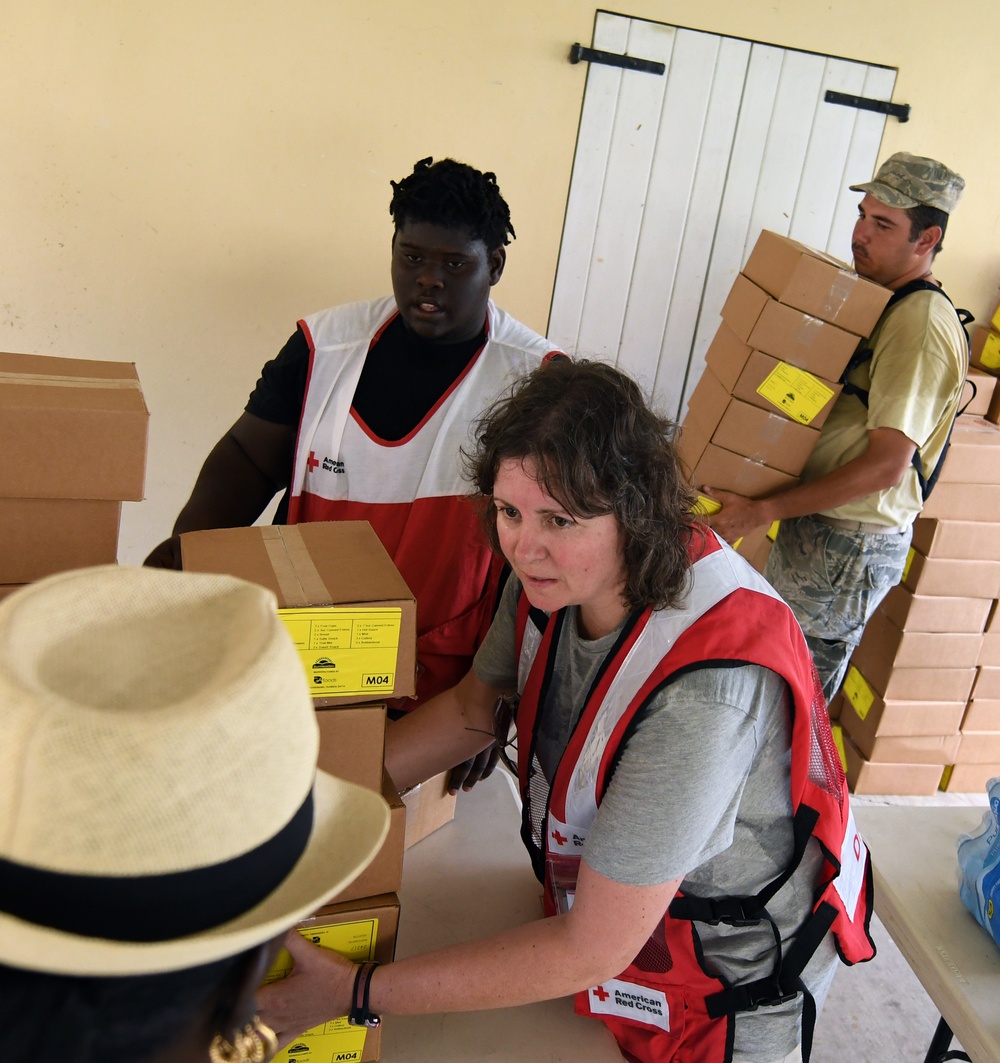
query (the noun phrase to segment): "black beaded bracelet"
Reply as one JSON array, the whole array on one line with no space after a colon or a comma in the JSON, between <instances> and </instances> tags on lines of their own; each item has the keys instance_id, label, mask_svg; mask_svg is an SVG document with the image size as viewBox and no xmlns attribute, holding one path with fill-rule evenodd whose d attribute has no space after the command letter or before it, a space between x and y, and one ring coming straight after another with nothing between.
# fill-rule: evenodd
<instances>
[{"instance_id":1,"label":"black beaded bracelet","mask_svg":"<svg viewBox=\"0 0 1000 1063\"><path fill-rule=\"evenodd\" d=\"M380 1016L373 1014L369 1009L370 984L374 971L380 964L376 961L367 961L357 966L352 999L352 1004L348 1019L351 1025L373 1028L379 1026L381 1022Z\"/></svg>"}]
</instances>

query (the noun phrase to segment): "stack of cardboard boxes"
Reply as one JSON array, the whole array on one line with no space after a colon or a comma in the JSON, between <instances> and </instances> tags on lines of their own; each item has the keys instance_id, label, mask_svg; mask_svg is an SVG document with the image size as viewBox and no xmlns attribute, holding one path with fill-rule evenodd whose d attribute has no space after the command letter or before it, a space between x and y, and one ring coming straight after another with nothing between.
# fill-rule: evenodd
<instances>
[{"instance_id":1,"label":"stack of cardboard boxes","mask_svg":"<svg viewBox=\"0 0 1000 1063\"><path fill-rule=\"evenodd\" d=\"M763 497L794 485L816 442L819 431L840 392L839 378L862 338L871 332L891 294L884 288L862 278L835 259L768 230L762 232L741 274L737 277L722 310L722 323L706 354L706 367L690 399L679 441L680 458L693 485L705 484L751 497ZM760 529L739 543L739 550L760 568L766 558L766 529ZM714 504L704 499L702 503L709 512Z\"/></svg>"},{"instance_id":2,"label":"stack of cardboard boxes","mask_svg":"<svg viewBox=\"0 0 1000 1063\"><path fill-rule=\"evenodd\" d=\"M0 596L44 576L73 568L116 562L122 501L143 499L148 416L134 364L0 353L0 586Z\"/></svg>"},{"instance_id":3,"label":"stack of cardboard boxes","mask_svg":"<svg viewBox=\"0 0 1000 1063\"><path fill-rule=\"evenodd\" d=\"M390 833L375 860L349 887L298 927L307 938L355 959L391 960L395 946L404 848L452 817L455 799L448 797L443 775L413 790L404 803L384 768L386 699L413 696L416 687L416 606L412 595L370 526L364 522L333 522L192 532L181 536L182 563L185 570L226 573L269 587L278 599L279 613L299 651L313 695L320 732L319 768L382 793L391 808ZM345 1018L304 1033L278 1059L350 1060L359 1063L380 1058L380 1031L348 1026ZM284 953L271 973L271 979L286 975L291 962Z\"/></svg>"},{"instance_id":4,"label":"stack of cardboard boxes","mask_svg":"<svg viewBox=\"0 0 1000 1063\"><path fill-rule=\"evenodd\" d=\"M931 794L938 790L979 791L990 776L1000 774L1000 619L997 615L1000 592L1000 537L996 522L1000 517L1000 428L968 413L957 420L939 481L914 527L913 540L902 583L893 589L874 615L851 662L838 708L848 779L856 793Z\"/></svg>"}]
</instances>

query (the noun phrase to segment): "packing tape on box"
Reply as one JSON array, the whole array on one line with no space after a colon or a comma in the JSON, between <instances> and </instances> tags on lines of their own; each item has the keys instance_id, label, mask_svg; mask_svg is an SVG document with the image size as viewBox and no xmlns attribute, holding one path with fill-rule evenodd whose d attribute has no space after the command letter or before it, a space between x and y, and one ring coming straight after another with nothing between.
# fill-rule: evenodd
<instances>
[{"instance_id":1,"label":"packing tape on box","mask_svg":"<svg viewBox=\"0 0 1000 1063\"><path fill-rule=\"evenodd\" d=\"M140 389L140 384L137 378L111 378L19 373L0 371L0 384L24 385L48 387L64 387L114 389Z\"/></svg>"},{"instance_id":2,"label":"packing tape on box","mask_svg":"<svg viewBox=\"0 0 1000 1063\"><path fill-rule=\"evenodd\" d=\"M261 528L264 545L286 606L297 607L330 603L332 598L303 541L300 529L294 525L282 526L270 526Z\"/></svg>"},{"instance_id":3,"label":"packing tape on box","mask_svg":"<svg viewBox=\"0 0 1000 1063\"><path fill-rule=\"evenodd\" d=\"M794 341L804 347L811 347L818 341L827 323L818 318L803 313L803 320L794 331Z\"/></svg>"},{"instance_id":4,"label":"packing tape on box","mask_svg":"<svg viewBox=\"0 0 1000 1063\"><path fill-rule=\"evenodd\" d=\"M827 293L827 297L823 304L824 313L835 317L841 310L853 291L857 280L857 275L850 271L842 268L838 269L837 278L831 285Z\"/></svg>"}]
</instances>

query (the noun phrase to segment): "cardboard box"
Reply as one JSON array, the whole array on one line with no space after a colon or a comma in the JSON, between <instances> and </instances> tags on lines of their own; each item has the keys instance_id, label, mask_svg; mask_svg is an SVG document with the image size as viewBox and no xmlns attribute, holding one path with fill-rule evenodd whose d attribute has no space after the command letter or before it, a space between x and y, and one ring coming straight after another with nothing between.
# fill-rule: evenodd
<instances>
[{"instance_id":1,"label":"cardboard box","mask_svg":"<svg viewBox=\"0 0 1000 1063\"><path fill-rule=\"evenodd\" d=\"M1000 560L1000 537L992 524L976 521L941 519L932 519L921 517L914 521L911 545L925 557L934 558L938 557L965 560Z\"/></svg>"},{"instance_id":2,"label":"cardboard box","mask_svg":"<svg viewBox=\"0 0 1000 1063\"><path fill-rule=\"evenodd\" d=\"M967 414L957 418L952 431L951 444L941 469L938 483L1000 484L1000 428L979 417L971 417Z\"/></svg>"},{"instance_id":3,"label":"cardboard box","mask_svg":"<svg viewBox=\"0 0 1000 1063\"><path fill-rule=\"evenodd\" d=\"M892 763L901 764L934 764L943 767L956 761L956 754L960 746L962 736L958 733L944 736L911 735L878 737L861 741L850 729L848 721L842 720L842 726L863 756L872 764Z\"/></svg>"},{"instance_id":4,"label":"cardboard box","mask_svg":"<svg viewBox=\"0 0 1000 1063\"><path fill-rule=\"evenodd\" d=\"M739 341L749 345L749 337L768 303L773 301L766 291L754 283L741 273L737 275L724 303L721 312L722 319Z\"/></svg>"},{"instance_id":5,"label":"cardboard box","mask_svg":"<svg viewBox=\"0 0 1000 1063\"><path fill-rule=\"evenodd\" d=\"M946 792L971 793L983 793L990 779L1000 775L1000 761L992 764L971 764L957 765L947 768L941 779L940 789Z\"/></svg>"},{"instance_id":6,"label":"cardboard box","mask_svg":"<svg viewBox=\"0 0 1000 1063\"><path fill-rule=\"evenodd\" d=\"M867 624L858 650L864 649L866 655L877 657L887 665L900 668L928 669L947 668L972 668L977 664L982 647L984 635L971 633L901 631L883 611L876 611Z\"/></svg>"},{"instance_id":7,"label":"cardboard box","mask_svg":"<svg viewBox=\"0 0 1000 1063\"><path fill-rule=\"evenodd\" d=\"M296 926L303 937L322 947L330 948L358 962L372 958L380 963L391 962L394 956L399 917L399 899L391 893L348 904L328 904ZM380 1059L381 1030L350 1026L345 1015L303 1033L275 1057L275 1063L292 1063L297 1060L307 1060L311 1063L332 1063L349 1060L353 1063L366 1063ZM265 984L288 976L294 965L288 952L283 949L265 979Z\"/></svg>"},{"instance_id":8,"label":"cardboard box","mask_svg":"<svg viewBox=\"0 0 1000 1063\"><path fill-rule=\"evenodd\" d=\"M693 420L687 419L680 427L675 446L682 471L689 483L693 483L693 473L710 441L708 434Z\"/></svg>"},{"instance_id":9,"label":"cardboard box","mask_svg":"<svg viewBox=\"0 0 1000 1063\"><path fill-rule=\"evenodd\" d=\"M931 736L958 733L967 706L964 700L949 701L891 700L887 701L874 690L855 666L850 665L842 690L843 697L840 716L841 722L860 745L868 744L876 738L910 736Z\"/></svg>"},{"instance_id":10,"label":"cardboard box","mask_svg":"<svg viewBox=\"0 0 1000 1063\"><path fill-rule=\"evenodd\" d=\"M823 425L842 389L841 385L822 380L802 369L757 350L753 349L732 390L733 397L770 411L777 411L802 424L807 424L818 429Z\"/></svg>"},{"instance_id":11,"label":"cardboard box","mask_svg":"<svg viewBox=\"0 0 1000 1063\"><path fill-rule=\"evenodd\" d=\"M789 474L797 476L814 448L819 435L818 430L792 420L774 410L767 410L731 397L707 366L689 401L685 424L696 423L698 432L708 434L711 442L725 449Z\"/></svg>"},{"instance_id":12,"label":"cardboard box","mask_svg":"<svg viewBox=\"0 0 1000 1063\"><path fill-rule=\"evenodd\" d=\"M971 365L989 373L997 373L1000 369L1000 333L989 328L980 326L975 329L971 337Z\"/></svg>"},{"instance_id":13,"label":"cardboard box","mask_svg":"<svg viewBox=\"0 0 1000 1063\"><path fill-rule=\"evenodd\" d=\"M688 401L687 411L683 423L687 425L693 422L710 440L732 399L728 390L717 378L710 367L706 366Z\"/></svg>"},{"instance_id":14,"label":"cardboard box","mask_svg":"<svg viewBox=\"0 0 1000 1063\"><path fill-rule=\"evenodd\" d=\"M844 696L842 691L838 691L831 700L828 705L828 715L831 721L835 721L839 720L842 713L844 702Z\"/></svg>"},{"instance_id":15,"label":"cardboard box","mask_svg":"<svg viewBox=\"0 0 1000 1063\"><path fill-rule=\"evenodd\" d=\"M720 325L706 353L705 361L728 392L732 391L752 351L751 347L740 340L723 320Z\"/></svg>"},{"instance_id":16,"label":"cardboard box","mask_svg":"<svg viewBox=\"0 0 1000 1063\"><path fill-rule=\"evenodd\" d=\"M978 667L971 694L973 699L992 700L1000 700L1000 668L990 667Z\"/></svg>"},{"instance_id":17,"label":"cardboard box","mask_svg":"<svg viewBox=\"0 0 1000 1063\"><path fill-rule=\"evenodd\" d=\"M416 608L413 596L367 521L336 521L293 525L222 529L186 533L181 536L182 565L185 570L226 573L260 584L275 592L281 616L297 645L314 697L323 698L325 704L348 704L415 694L416 641Z\"/></svg>"},{"instance_id":18,"label":"cardboard box","mask_svg":"<svg viewBox=\"0 0 1000 1063\"><path fill-rule=\"evenodd\" d=\"M738 493L751 498L761 498L792 486L797 482L794 477L710 443L706 448L694 471L692 482L695 486L704 485Z\"/></svg>"},{"instance_id":19,"label":"cardboard box","mask_svg":"<svg viewBox=\"0 0 1000 1063\"><path fill-rule=\"evenodd\" d=\"M995 631L984 634L983 641L977 661L978 665L992 667L1000 667L1000 631Z\"/></svg>"},{"instance_id":20,"label":"cardboard box","mask_svg":"<svg viewBox=\"0 0 1000 1063\"><path fill-rule=\"evenodd\" d=\"M0 584L28 583L54 573L87 566L117 563L121 502L97 499L0 498Z\"/></svg>"},{"instance_id":21,"label":"cardboard box","mask_svg":"<svg viewBox=\"0 0 1000 1063\"><path fill-rule=\"evenodd\" d=\"M984 699L972 699L968 704L962 719L961 730L974 732L991 731L1000 731L1000 699Z\"/></svg>"},{"instance_id":22,"label":"cardboard box","mask_svg":"<svg viewBox=\"0 0 1000 1063\"><path fill-rule=\"evenodd\" d=\"M798 476L812 452L819 437L818 430L790 419L781 414L763 409L736 399L731 399L711 438L714 444L793 476Z\"/></svg>"},{"instance_id":23,"label":"cardboard box","mask_svg":"<svg viewBox=\"0 0 1000 1063\"><path fill-rule=\"evenodd\" d=\"M774 301L770 301L764 308L747 341L755 349L770 354L829 381L838 381L858 345L858 336Z\"/></svg>"},{"instance_id":24,"label":"cardboard box","mask_svg":"<svg viewBox=\"0 0 1000 1063\"><path fill-rule=\"evenodd\" d=\"M829 381L837 381L858 345L858 336L775 300L741 274L736 279L722 310L722 318L740 340L755 349L774 356Z\"/></svg>"},{"instance_id":25,"label":"cardboard box","mask_svg":"<svg viewBox=\"0 0 1000 1063\"><path fill-rule=\"evenodd\" d=\"M405 845L407 849L454 819L458 795L449 793L447 784L451 773L449 769L406 791L401 796L406 809Z\"/></svg>"},{"instance_id":26,"label":"cardboard box","mask_svg":"<svg viewBox=\"0 0 1000 1063\"><path fill-rule=\"evenodd\" d=\"M990 404L984 418L991 423L996 424L1000 423L1000 388L995 388L991 397Z\"/></svg>"},{"instance_id":27,"label":"cardboard box","mask_svg":"<svg viewBox=\"0 0 1000 1063\"><path fill-rule=\"evenodd\" d=\"M142 394L134 364L0 352L0 496L10 498L141 500L144 496L145 464L149 415Z\"/></svg>"},{"instance_id":28,"label":"cardboard box","mask_svg":"<svg viewBox=\"0 0 1000 1063\"><path fill-rule=\"evenodd\" d=\"M922 517L945 520L983 522L995 522L1000 511L1000 485L993 484L989 485L939 482L925 503L922 512Z\"/></svg>"},{"instance_id":29,"label":"cardboard box","mask_svg":"<svg viewBox=\"0 0 1000 1063\"><path fill-rule=\"evenodd\" d=\"M914 593L927 596L996 598L1000 593L1000 561L952 559L948 558L928 558L911 547L904 569L902 583Z\"/></svg>"},{"instance_id":30,"label":"cardboard box","mask_svg":"<svg viewBox=\"0 0 1000 1063\"><path fill-rule=\"evenodd\" d=\"M836 258L768 230L763 229L743 270L746 276L780 302L860 336L870 336L891 294L887 289L860 276Z\"/></svg>"},{"instance_id":31,"label":"cardboard box","mask_svg":"<svg viewBox=\"0 0 1000 1063\"><path fill-rule=\"evenodd\" d=\"M984 633L992 633L1000 631L1000 601L993 600L984 629Z\"/></svg>"},{"instance_id":32,"label":"cardboard box","mask_svg":"<svg viewBox=\"0 0 1000 1063\"><path fill-rule=\"evenodd\" d=\"M889 618L896 627L903 631L936 632L961 632L981 634L984 630L992 603L990 599L914 595L904 584L897 584L888 594L879 607L879 611Z\"/></svg>"},{"instance_id":33,"label":"cardboard box","mask_svg":"<svg viewBox=\"0 0 1000 1063\"><path fill-rule=\"evenodd\" d=\"M852 655L851 664L860 672L870 687L886 701L917 702L967 702L977 675L977 668L957 668L929 667L923 668L895 667L880 655L876 639L866 643L864 638Z\"/></svg>"},{"instance_id":34,"label":"cardboard box","mask_svg":"<svg viewBox=\"0 0 1000 1063\"><path fill-rule=\"evenodd\" d=\"M402 885L403 856L405 841L406 809L389 775L383 769L382 784L382 795L390 807L390 822L389 831L382 847L372 862L353 882L333 899L339 903L346 903L377 894L397 892Z\"/></svg>"},{"instance_id":35,"label":"cardboard box","mask_svg":"<svg viewBox=\"0 0 1000 1063\"><path fill-rule=\"evenodd\" d=\"M385 742L386 710L383 703L370 703L361 705L316 709L320 735L320 743L317 766L324 771L377 792L382 792Z\"/></svg>"},{"instance_id":36,"label":"cardboard box","mask_svg":"<svg viewBox=\"0 0 1000 1063\"><path fill-rule=\"evenodd\" d=\"M851 792L857 794L916 795L930 796L936 792L942 775L941 765L932 764L878 763L869 762L846 735L843 740L846 762L846 775Z\"/></svg>"},{"instance_id":37,"label":"cardboard box","mask_svg":"<svg viewBox=\"0 0 1000 1063\"><path fill-rule=\"evenodd\" d=\"M978 732L966 730L962 732L960 745L952 763L956 764L995 764L1000 763L1000 732L996 731Z\"/></svg>"},{"instance_id":38,"label":"cardboard box","mask_svg":"<svg viewBox=\"0 0 1000 1063\"><path fill-rule=\"evenodd\" d=\"M985 417L990 408L997 382L995 376L990 373L977 368L970 367L958 408L966 416L974 416Z\"/></svg>"}]
</instances>

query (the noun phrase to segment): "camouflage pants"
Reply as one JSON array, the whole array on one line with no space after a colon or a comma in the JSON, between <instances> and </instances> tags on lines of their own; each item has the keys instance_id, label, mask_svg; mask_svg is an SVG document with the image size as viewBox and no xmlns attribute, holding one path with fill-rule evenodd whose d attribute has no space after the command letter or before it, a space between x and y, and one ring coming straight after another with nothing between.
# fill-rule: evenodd
<instances>
[{"instance_id":1,"label":"camouflage pants","mask_svg":"<svg viewBox=\"0 0 1000 1063\"><path fill-rule=\"evenodd\" d=\"M898 534L857 532L833 527L809 517L783 520L763 574L789 605L800 623L816 664L828 702L840 687L852 652L861 638L866 623L891 588L901 580L911 538L910 529Z\"/></svg>"}]
</instances>

